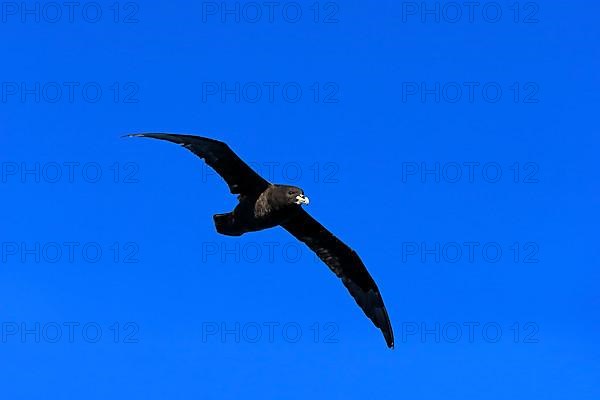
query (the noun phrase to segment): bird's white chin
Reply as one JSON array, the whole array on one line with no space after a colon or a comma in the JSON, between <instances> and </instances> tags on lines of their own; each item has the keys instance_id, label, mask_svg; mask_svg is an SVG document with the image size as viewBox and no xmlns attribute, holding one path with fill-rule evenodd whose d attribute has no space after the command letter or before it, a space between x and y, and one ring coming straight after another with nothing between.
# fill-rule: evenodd
<instances>
[{"instance_id":1,"label":"bird's white chin","mask_svg":"<svg viewBox=\"0 0 600 400\"><path fill-rule=\"evenodd\" d=\"M295 197L297 198L296 199L295 204L301 205L302 204L308 205L309 203L309 198L303 195L299 195Z\"/></svg>"}]
</instances>

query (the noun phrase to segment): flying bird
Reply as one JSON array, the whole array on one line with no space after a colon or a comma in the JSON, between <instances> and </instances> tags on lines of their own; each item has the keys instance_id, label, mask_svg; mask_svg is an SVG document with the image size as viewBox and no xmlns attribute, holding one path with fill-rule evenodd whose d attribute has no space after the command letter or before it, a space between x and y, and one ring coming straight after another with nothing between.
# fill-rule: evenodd
<instances>
[{"instance_id":1,"label":"flying bird","mask_svg":"<svg viewBox=\"0 0 600 400\"><path fill-rule=\"evenodd\" d=\"M125 136L154 138L179 144L201 158L225 180L232 194L237 194L239 202L232 212L213 215L216 231L222 235L236 236L277 226L281 226L299 240L304 243L340 278L347 289L366 315L382 333L389 348L393 348L394 344L393 330L379 289L357 253L340 240L304 210L301 205L309 205L309 199L299 187L270 183L258 174L235 154L226 143L208 138L189 135L158 133L140 133Z\"/></svg>"}]
</instances>

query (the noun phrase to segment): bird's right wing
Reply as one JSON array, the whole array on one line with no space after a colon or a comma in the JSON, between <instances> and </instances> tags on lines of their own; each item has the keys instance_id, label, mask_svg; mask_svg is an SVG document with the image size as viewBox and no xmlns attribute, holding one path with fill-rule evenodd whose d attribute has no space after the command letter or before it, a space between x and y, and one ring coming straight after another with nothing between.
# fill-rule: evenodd
<instances>
[{"instance_id":1,"label":"bird's right wing","mask_svg":"<svg viewBox=\"0 0 600 400\"><path fill-rule=\"evenodd\" d=\"M367 316L382 332L388 346L393 349L394 343L394 337L392 327L380 291L357 253L340 240L322 225L301 208L297 214L281 226L308 246L342 281L356 302Z\"/></svg>"},{"instance_id":2,"label":"bird's right wing","mask_svg":"<svg viewBox=\"0 0 600 400\"><path fill-rule=\"evenodd\" d=\"M197 136L176 134L158 133L142 133L127 135L134 137L145 137L158 139L168 141L179 144L192 152L201 158L225 180L232 194L258 194L265 190L270 184L236 155L226 143L208 138Z\"/></svg>"}]
</instances>

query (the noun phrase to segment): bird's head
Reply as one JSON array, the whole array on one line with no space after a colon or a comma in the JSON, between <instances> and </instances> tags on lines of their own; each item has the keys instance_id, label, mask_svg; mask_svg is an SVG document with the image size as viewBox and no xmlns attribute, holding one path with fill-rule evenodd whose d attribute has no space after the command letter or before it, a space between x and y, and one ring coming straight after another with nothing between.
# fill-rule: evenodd
<instances>
[{"instance_id":1,"label":"bird's head","mask_svg":"<svg viewBox=\"0 0 600 400\"><path fill-rule=\"evenodd\" d=\"M277 185L274 190L273 197L277 203L283 205L287 206L296 205L309 204L309 198L304 195L304 191L300 188L293 186Z\"/></svg>"}]
</instances>

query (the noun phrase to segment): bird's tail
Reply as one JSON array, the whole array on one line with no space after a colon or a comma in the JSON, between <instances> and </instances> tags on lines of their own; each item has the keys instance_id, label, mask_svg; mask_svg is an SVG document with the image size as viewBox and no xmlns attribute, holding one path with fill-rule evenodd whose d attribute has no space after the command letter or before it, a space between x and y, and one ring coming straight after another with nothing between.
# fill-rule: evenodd
<instances>
[{"instance_id":1,"label":"bird's tail","mask_svg":"<svg viewBox=\"0 0 600 400\"><path fill-rule=\"evenodd\" d=\"M226 214L215 214L213 217L215 225L217 232L224 235L233 236L240 236L245 232L241 232L238 227L236 227L234 216L231 212Z\"/></svg>"}]
</instances>

